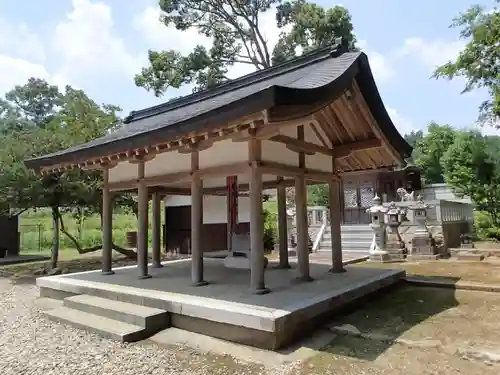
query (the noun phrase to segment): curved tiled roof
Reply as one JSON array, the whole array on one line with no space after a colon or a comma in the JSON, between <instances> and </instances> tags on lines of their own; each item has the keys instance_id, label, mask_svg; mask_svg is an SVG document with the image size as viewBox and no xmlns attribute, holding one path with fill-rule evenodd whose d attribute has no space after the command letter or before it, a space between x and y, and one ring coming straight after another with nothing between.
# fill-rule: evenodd
<instances>
[{"instance_id":1,"label":"curved tiled roof","mask_svg":"<svg viewBox=\"0 0 500 375\"><path fill-rule=\"evenodd\" d=\"M197 93L143 110L131 112L118 130L89 142L37 158L26 160L26 165L30 168L39 168L64 163L81 162L88 158L103 156L108 154L153 145L158 139L167 140L191 132L217 125L280 104L303 104L317 100L321 97L344 91L356 76L361 91L381 129L396 150L405 158L411 153L411 148L397 131L386 111L379 94L370 69L367 56L361 52L338 53L327 48L243 77L230 81L215 88Z\"/></svg>"}]
</instances>

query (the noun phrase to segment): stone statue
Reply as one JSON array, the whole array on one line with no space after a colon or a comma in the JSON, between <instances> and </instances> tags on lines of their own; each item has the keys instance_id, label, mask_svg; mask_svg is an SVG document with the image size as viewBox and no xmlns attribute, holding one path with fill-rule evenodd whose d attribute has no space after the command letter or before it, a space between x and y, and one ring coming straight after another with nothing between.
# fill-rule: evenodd
<instances>
[{"instance_id":1,"label":"stone statue","mask_svg":"<svg viewBox=\"0 0 500 375\"><path fill-rule=\"evenodd\" d=\"M397 194L400 198L401 202L408 201L416 201L413 190L411 193L408 193L406 189L402 187L399 187L396 192Z\"/></svg>"}]
</instances>

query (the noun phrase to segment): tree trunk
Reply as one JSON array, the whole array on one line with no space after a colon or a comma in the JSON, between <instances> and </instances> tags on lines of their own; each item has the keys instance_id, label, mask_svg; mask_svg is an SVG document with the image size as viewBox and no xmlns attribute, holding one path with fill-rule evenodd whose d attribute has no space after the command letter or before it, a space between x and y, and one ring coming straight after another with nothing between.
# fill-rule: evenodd
<instances>
[{"instance_id":1,"label":"tree trunk","mask_svg":"<svg viewBox=\"0 0 500 375\"><path fill-rule=\"evenodd\" d=\"M50 267L51 269L55 269L57 267L59 251L59 237L60 233L59 222L60 215L58 206L52 206L53 236L53 245L51 254Z\"/></svg>"},{"instance_id":2,"label":"tree trunk","mask_svg":"<svg viewBox=\"0 0 500 375\"><path fill-rule=\"evenodd\" d=\"M102 244L97 245L89 248L82 248L80 244L76 238L70 233L66 230L62 216L63 215L59 215L60 228L61 232L67 236L74 245L76 250L80 254L85 254L93 252L102 249ZM132 250L123 248L113 243L112 246L113 250L114 250L130 259L137 259L137 253ZM102 220L102 214L101 217Z\"/></svg>"}]
</instances>

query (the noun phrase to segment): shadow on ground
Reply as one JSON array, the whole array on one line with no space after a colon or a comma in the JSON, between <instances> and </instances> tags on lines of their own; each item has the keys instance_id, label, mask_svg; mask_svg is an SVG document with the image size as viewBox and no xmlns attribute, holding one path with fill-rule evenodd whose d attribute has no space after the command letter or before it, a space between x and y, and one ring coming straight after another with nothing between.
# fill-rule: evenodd
<instances>
[{"instance_id":1,"label":"shadow on ground","mask_svg":"<svg viewBox=\"0 0 500 375\"><path fill-rule=\"evenodd\" d=\"M459 305L453 289L421 287L414 286L403 282L365 300L360 304L354 305L336 315L335 319L328 323L327 327L337 333L336 337L327 345L321 349L322 352L334 355L351 357L363 360L374 361L389 348L394 345L396 341L403 333L425 321L447 310Z\"/></svg>"}]
</instances>

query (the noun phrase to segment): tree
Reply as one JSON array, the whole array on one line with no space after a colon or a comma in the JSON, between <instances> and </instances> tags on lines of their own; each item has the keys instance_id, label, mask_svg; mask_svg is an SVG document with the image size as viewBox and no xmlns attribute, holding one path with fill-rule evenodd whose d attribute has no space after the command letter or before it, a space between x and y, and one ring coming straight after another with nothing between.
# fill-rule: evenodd
<instances>
[{"instance_id":1,"label":"tree","mask_svg":"<svg viewBox=\"0 0 500 375\"><path fill-rule=\"evenodd\" d=\"M443 156L441 161L443 168L446 182L456 190L469 196L476 205L476 209L487 212L490 215L492 223L496 228L500 227L500 156L498 152L490 153L488 138L483 136L478 131L458 132L453 143Z\"/></svg>"},{"instance_id":2,"label":"tree","mask_svg":"<svg viewBox=\"0 0 500 375\"><path fill-rule=\"evenodd\" d=\"M444 154L453 143L456 135L456 130L448 125L439 125L435 123L431 123L428 127L428 133L420 139L416 139L416 145L414 150L415 162L422 170L422 177L425 183L444 183L443 168L441 162L441 160Z\"/></svg>"},{"instance_id":3,"label":"tree","mask_svg":"<svg viewBox=\"0 0 500 375\"><path fill-rule=\"evenodd\" d=\"M52 211L54 236L52 254L51 267L55 268L57 264L60 231L71 239L80 254L100 249L101 245L88 249L82 249L77 239L65 229L61 208L71 211L92 212L101 212L101 197L100 188L102 181L100 172L75 169L40 177L25 168L24 159L50 153L92 140L111 131L117 126L118 120L117 112L120 108L110 105L99 106L82 91L66 86L64 93L59 92L58 88L48 85L44 80L30 79L26 85L16 87L6 95L6 102L10 107L10 121L19 124L0 136L3 147L0 151L0 209L8 213L13 206L19 209L39 207L50 207ZM130 257L136 257L135 252L120 248L114 244L114 249Z\"/></svg>"},{"instance_id":4,"label":"tree","mask_svg":"<svg viewBox=\"0 0 500 375\"><path fill-rule=\"evenodd\" d=\"M342 37L343 43L350 49L355 49L355 40L350 14L344 7L336 6L326 10L319 6L302 0L294 0L283 2L279 0L259 0L245 1L223 0L160 0L159 5L163 12L160 20L167 26L173 26L178 30L194 29L212 41L212 45L208 48L202 45L196 46L191 53L184 56L178 52L171 50L158 52L150 50L148 54L149 64L135 78L136 85L161 96L169 87L178 88L185 84L194 84L195 91L215 86L229 79L228 72L234 64L246 64L257 70L268 68L274 63L285 61L296 56L299 46L304 53L319 47L333 44L336 38ZM271 50L262 28L262 14L267 11L275 11L277 25L281 32L276 46Z\"/></svg>"},{"instance_id":5,"label":"tree","mask_svg":"<svg viewBox=\"0 0 500 375\"><path fill-rule=\"evenodd\" d=\"M491 9L475 5L454 19L451 27L461 28L460 37L469 41L454 61L445 64L437 69L434 76L438 78L443 77L449 78L462 77L467 81L463 92L468 92L477 88L485 88L489 94L489 99L482 103L480 107L480 120L484 123L500 127L500 9L496 6ZM500 4L500 0L494 0L495 4Z\"/></svg>"}]
</instances>

